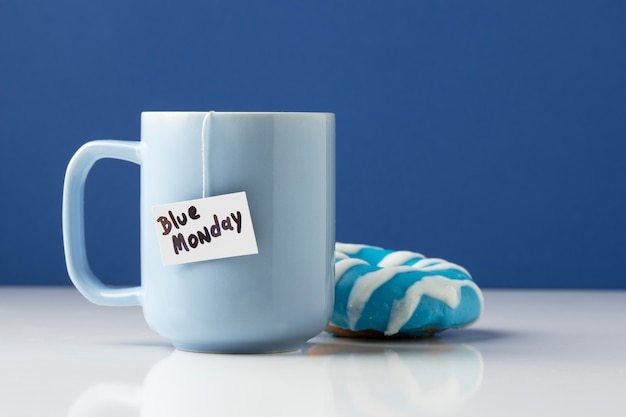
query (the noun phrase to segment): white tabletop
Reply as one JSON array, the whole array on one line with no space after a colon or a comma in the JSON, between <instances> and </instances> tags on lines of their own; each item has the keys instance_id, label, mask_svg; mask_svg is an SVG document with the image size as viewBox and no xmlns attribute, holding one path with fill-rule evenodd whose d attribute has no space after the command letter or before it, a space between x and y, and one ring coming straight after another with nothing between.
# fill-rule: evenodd
<instances>
[{"instance_id":1,"label":"white tabletop","mask_svg":"<svg viewBox=\"0 0 626 417\"><path fill-rule=\"evenodd\" d=\"M626 291L485 291L485 315L470 329L443 332L439 337L418 340L376 341L337 338L321 333L300 351L283 354L253 355L198 354L176 351L146 326L139 308L112 308L92 305L71 288L22 288L0 287L0 416L64 416L79 417L112 416L394 416L622 416L626 415Z\"/></svg>"}]
</instances>

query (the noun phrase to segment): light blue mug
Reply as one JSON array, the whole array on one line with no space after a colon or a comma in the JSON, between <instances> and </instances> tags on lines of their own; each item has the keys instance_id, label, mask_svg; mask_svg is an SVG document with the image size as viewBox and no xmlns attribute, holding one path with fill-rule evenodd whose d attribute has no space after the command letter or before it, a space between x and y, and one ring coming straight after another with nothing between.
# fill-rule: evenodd
<instances>
[{"instance_id":1,"label":"light blue mug","mask_svg":"<svg viewBox=\"0 0 626 417\"><path fill-rule=\"evenodd\" d=\"M141 120L141 142L105 140L88 142L77 151L67 166L63 199L63 229L66 264L73 283L86 298L96 304L114 306L141 305L148 325L180 349L205 352L265 352L295 350L323 330L332 313L334 292L335 192L335 118L329 113L143 112ZM84 232L84 184L91 167L101 158L115 158L140 164L140 186L141 286L126 288L109 288L93 273L87 260ZM152 210L155 206L244 191L246 194L258 249L256 254L173 265L163 265L157 237L159 232Z\"/></svg>"}]
</instances>

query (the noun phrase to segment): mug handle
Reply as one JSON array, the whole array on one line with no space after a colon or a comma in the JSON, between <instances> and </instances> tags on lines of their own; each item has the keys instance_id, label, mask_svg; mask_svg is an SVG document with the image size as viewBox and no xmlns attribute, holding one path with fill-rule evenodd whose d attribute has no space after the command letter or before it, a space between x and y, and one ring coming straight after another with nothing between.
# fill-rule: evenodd
<instances>
[{"instance_id":1,"label":"mug handle","mask_svg":"<svg viewBox=\"0 0 626 417\"><path fill-rule=\"evenodd\" d=\"M140 286L120 288L112 288L105 285L91 270L86 253L84 226L84 187L88 173L97 161L104 158L112 158L132 162L140 165L142 161L143 148L141 142L110 140L97 140L86 143L78 149L70 161L67 168L64 182L62 215L64 246L66 263L69 275L73 283L85 298L95 304L107 306L128 306L141 305L142 291Z\"/></svg>"}]
</instances>

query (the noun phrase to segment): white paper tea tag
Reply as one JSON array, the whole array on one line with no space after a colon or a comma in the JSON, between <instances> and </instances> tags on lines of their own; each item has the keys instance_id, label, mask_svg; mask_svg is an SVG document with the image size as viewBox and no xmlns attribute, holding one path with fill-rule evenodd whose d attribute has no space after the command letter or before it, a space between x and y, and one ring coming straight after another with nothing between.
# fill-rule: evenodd
<instances>
[{"instance_id":1,"label":"white paper tea tag","mask_svg":"<svg viewBox=\"0 0 626 417\"><path fill-rule=\"evenodd\" d=\"M153 207L153 212L163 264L170 265L247 255L257 254L258 250L247 198L245 192L234 193L162 205Z\"/></svg>"}]
</instances>

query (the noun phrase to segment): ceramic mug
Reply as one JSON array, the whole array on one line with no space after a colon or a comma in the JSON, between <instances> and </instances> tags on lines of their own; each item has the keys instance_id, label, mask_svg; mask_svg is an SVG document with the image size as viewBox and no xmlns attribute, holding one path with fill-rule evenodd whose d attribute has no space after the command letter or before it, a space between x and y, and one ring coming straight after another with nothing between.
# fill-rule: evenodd
<instances>
[{"instance_id":1,"label":"ceramic mug","mask_svg":"<svg viewBox=\"0 0 626 417\"><path fill-rule=\"evenodd\" d=\"M221 352L265 352L294 350L323 330L332 313L334 289L335 197L335 118L329 113L147 112L141 114L141 138L140 142L105 140L89 141L75 153L67 167L63 199L63 230L66 264L72 282L87 299L99 305L120 306L141 305L148 326L182 350ZM140 190L141 286L110 289L93 273L87 260L84 232L84 186L89 170L100 158L115 158L140 164ZM153 207L161 205L245 191L259 251L255 254L164 266L158 242L159 225L155 223Z\"/></svg>"}]
</instances>

